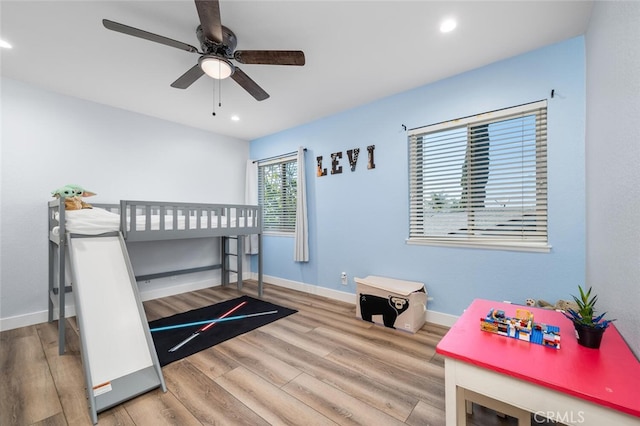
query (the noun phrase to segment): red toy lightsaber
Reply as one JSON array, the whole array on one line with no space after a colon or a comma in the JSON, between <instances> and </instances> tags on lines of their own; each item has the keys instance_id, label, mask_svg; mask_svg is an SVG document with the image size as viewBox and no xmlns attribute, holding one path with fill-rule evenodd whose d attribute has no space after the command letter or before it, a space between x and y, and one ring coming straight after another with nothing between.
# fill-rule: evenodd
<instances>
[{"instance_id":1,"label":"red toy lightsaber","mask_svg":"<svg viewBox=\"0 0 640 426\"><path fill-rule=\"evenodd\" d=\"M199 329L186 339L170 349L169 348L169 352L173 352L177 350L186 344L211 327L217 323L215 322L211 322L204 326ZM220 315L220 319L224 318L228 316L234 312L247 303L245 300L235 307L230 310L221 316Z\"/></svg>"}]
</instances>

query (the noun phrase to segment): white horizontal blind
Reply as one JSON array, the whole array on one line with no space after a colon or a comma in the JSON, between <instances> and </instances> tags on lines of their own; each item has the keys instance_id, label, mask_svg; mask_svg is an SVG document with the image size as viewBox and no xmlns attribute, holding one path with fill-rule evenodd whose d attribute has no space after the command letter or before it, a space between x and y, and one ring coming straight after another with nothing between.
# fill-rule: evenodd
<instances>
[{"instance_id":1,"label":"white horizontal blind","mask_svg":"<svg viewBox=\"0 0 640 426\"><path fill-rule=\"evenodd\" d=\"M457 244L542 245L547 245L547 124L546 101L534 103L412 130L409 135L410 185L410 242L441 242Z\"/></svg>"},{"instance_id":2,"label":"white horizontal blind","mask_svg":"<svg viewBox=\"0 0 640 426\"><path fill-rule=\"evenodd\" d=\"M259 203L262 207L263 217L263 227L266 232L283 233L295 233L297 187L297 159L293 156L262 164L258 166Z\"/></svg>"}]
</instances>

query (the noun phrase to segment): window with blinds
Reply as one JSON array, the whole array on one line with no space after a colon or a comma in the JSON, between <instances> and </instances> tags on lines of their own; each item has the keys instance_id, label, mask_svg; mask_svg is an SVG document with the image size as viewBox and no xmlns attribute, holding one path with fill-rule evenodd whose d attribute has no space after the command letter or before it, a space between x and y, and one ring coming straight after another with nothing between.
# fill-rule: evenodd
<instances>
[{"instance_id":1,"label":"window with blinds","mask_svg":"<svg viewBox=\"0 0 640 426\"><path fill-rule=\"evenodd\" d=\"M409 132L410 210L409 243L463 246L479 246L491 248L549 251L547 228L547 126L546 100L424 127Z\"/></svg>"},{"instance_id":2,"label":"window with blinds","mask_svg":"<svg viewBox=\"0 0 640 426\"><path fill-rule=\"evenodd\" d=\"M297 158L293 156L258 165L258 193L259 203L262 207L263 221L263 230L268 233L282 233L291 234L295 232L297 189Z\"/></svg>"}]
</instances>

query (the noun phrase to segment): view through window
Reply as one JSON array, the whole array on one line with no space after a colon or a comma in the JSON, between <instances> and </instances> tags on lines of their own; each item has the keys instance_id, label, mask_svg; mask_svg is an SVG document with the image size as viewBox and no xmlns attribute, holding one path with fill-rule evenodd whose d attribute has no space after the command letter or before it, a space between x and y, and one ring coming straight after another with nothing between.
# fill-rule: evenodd
<instances>
[{"instance_id":1,"label":"view through window","mask_svg":"<svg viewBox=\"0 0 640 426\"><path fill-rule=\"evenodd\" d=\"M535 103L437 124L409 131L410 182L410 214L409 243L457 245L487 245L509 247L548 249L547 220L547 189L546 100Z\"/></svg>"},{"instance_id":2,"label":"view through window","mask_svg":"<svg viewBox=\"0 0 640 426\"><path fill-rule=\"evenodd\" d=\"M297 187L297 161L295 155L259 165L258 171L259 197L259 203L262 207L263 217L263 225L265 232L294 234L295 230Z\"/></svg>"}]
</instances>

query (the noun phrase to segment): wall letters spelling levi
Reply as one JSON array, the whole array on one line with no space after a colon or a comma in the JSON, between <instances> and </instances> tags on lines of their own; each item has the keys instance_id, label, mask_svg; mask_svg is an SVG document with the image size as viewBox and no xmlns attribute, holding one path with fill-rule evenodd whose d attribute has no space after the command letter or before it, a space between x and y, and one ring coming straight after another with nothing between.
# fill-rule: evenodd
<instances>
[{"instance_id":1,"label":"wall letters spelling levi","mask_svg":"<svg viewBox=\"0 0 640 426\"><path fill-rule=\"evenodd\" d=\"M344 156L342 152L331 153L332 163L331 161L331 174L342 174L343 167L339 164L339 160ZM347 155L351 171L353 172L356 170L356 166L360 150L358 147L353 149L347 150ZM375 169L374 155L375 145L367 146L368 156L368 169ZM327 169L322 167L323 156L317 156L317 177L327 176Z\"/></svg>"}]
</instances>

